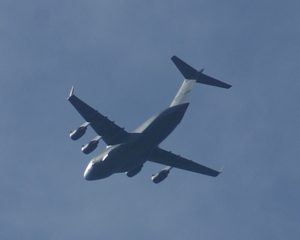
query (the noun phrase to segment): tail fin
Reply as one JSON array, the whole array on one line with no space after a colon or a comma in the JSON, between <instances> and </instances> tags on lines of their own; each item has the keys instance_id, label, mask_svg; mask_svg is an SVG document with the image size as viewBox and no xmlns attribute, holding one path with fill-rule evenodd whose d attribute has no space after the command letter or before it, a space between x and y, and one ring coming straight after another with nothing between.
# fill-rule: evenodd
<instances>
[{"instance_id":1,"label":"tail fin","mask_svg":"<svg viewBox=\"0 0 300 240\"><path fill-rule=\"evenodd\" d=\"M191 90L195 82L228 89L232 86L226 83L225 83L206 75L202 73L204 69L199 71L198 71L174 55L171 59L173 62L177 67L184 77L185 79L182 85L170 106L173 106L178 105L184 103L185 100L188 94Z\"/></svg>"}]
</instances>

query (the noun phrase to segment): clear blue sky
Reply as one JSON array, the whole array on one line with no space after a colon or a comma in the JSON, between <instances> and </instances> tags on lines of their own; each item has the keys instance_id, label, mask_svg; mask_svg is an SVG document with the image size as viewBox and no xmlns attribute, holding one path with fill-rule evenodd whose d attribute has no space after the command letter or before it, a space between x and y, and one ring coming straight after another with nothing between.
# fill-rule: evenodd
<instances>
[{"instance_id":1,"label":"clear blue sky","mask_svg":"<svg viewBox=\"0 0 300 240\"><path fill-rule=\"evenodd\" d=\"M7 239L232 239L299 239L300 207L300 161L299 63L300 49L300 5L298 1L142 1L72 1L68 0L34 1L0 1L0 87L1 129L0 239ZM75 142L69 139L68 133L84 122L66 99L73 84L77 95L128 131L132 130L152 115L168 106L184 79L169 58L175 54L197 69L205 68L205 73L233 85L229 91L202 85L195 86L189 98L190 106L182 122L171 136L163 143L162 147L216 169L225 166L222 174L217 179L174 169L166 180L158 185L151 183L150 176L164 167L151 163L146 164L140 174L130 180L122 173L100 181L88 182L83 179L83 172L90 159L105 147L103 143L89 156L82 154L79 148L95 136L91 129L83 138Z\"/></svg>"}]
</instances>

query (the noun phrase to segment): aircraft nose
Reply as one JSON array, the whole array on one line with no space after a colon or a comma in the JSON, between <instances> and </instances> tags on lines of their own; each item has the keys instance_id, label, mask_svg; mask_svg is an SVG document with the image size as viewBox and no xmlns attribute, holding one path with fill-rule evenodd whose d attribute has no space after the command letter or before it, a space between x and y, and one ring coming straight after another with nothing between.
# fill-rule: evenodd
<instances>
[{"instance_id":1,"label":"aircraft nose","mask_svg":"<svg viewBox=\"0 0 300 240\"><path fill-rule=\"evenodd\" d=\"M97 162L91 161L85 170L85 171L83 175L84 179L88 180L89 181L101 179L105 178L111 175L112 174L111 170L109 169L110 171L107 171L107 167L106 169L101 162Z\"/></svg>"},{"instance_id":2,"label":"aircraft nose","mask_svg":"<svg viewBox=\"0 0 300 240\"><path fill-rule=\"evenodd\" d=\"M87 167L84 173L84 175L83 175L85 180L90 180L88 181L93 180L94 180L92 171L93 169L93 163L90 163Z\"/></svg>"}]
</instances>

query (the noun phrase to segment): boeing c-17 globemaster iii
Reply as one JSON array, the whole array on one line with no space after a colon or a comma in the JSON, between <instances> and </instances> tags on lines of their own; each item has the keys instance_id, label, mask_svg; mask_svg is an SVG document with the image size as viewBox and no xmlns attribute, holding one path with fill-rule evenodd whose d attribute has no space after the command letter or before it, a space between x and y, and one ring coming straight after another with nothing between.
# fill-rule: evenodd
<instances>
[{"instance_id":1,"label":"boeing c-17 globemaster iii","mask_svg":"<svg viewBox=\"0 0 300 240\"><path fill-rule=\"evenodd\" d=\"M190 103L185 102L187 96L195 83L200 83L228 89L232 86L204 74L203 70L198 71L174 55L171 59L185 78L177 94L168 108L154 115L132 132L128 132L87 104L77 97L74 93L74 85L72 88L68 99L85 120L86 122L78 128L70 133L71 139L76 140L83 136L88 126L91 126L98 135L87 144L83 145L81 150L86 154L90 153L97 147L98 143L101 139L105 142L107 146L102 153L92 159L88 165L84 173L85 180L96 180L106 178L116 173L125 173L128 177L132 177L140 172L144 164L148 161L165 165L166 167L156 174L152 175L151 179L155 183L159 183L165 179L172 168L177 168L214 177L218 176L221 172L207 167L163 149L159 145L177 126L181 121Z\"/></svg>"}]
</instances>

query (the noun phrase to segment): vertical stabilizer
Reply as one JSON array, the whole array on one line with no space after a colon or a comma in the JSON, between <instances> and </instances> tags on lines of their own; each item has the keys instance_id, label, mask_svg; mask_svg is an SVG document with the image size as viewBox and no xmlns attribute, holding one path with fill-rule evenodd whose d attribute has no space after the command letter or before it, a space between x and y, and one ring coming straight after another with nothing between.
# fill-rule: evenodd
<instances>
[{"instance_id":1,"label":"vertical stabilizer","mask_svg":"<svg viewBox=\"0 0 300 240\"><path fill-rule=\"evenodd\" d=\"M179 90L172 102L170 106L170 107L184 103L188 95L196 81L197 80L191 80L185 79L182 84L182 85Z\"/></svg>"}]
</instances>

